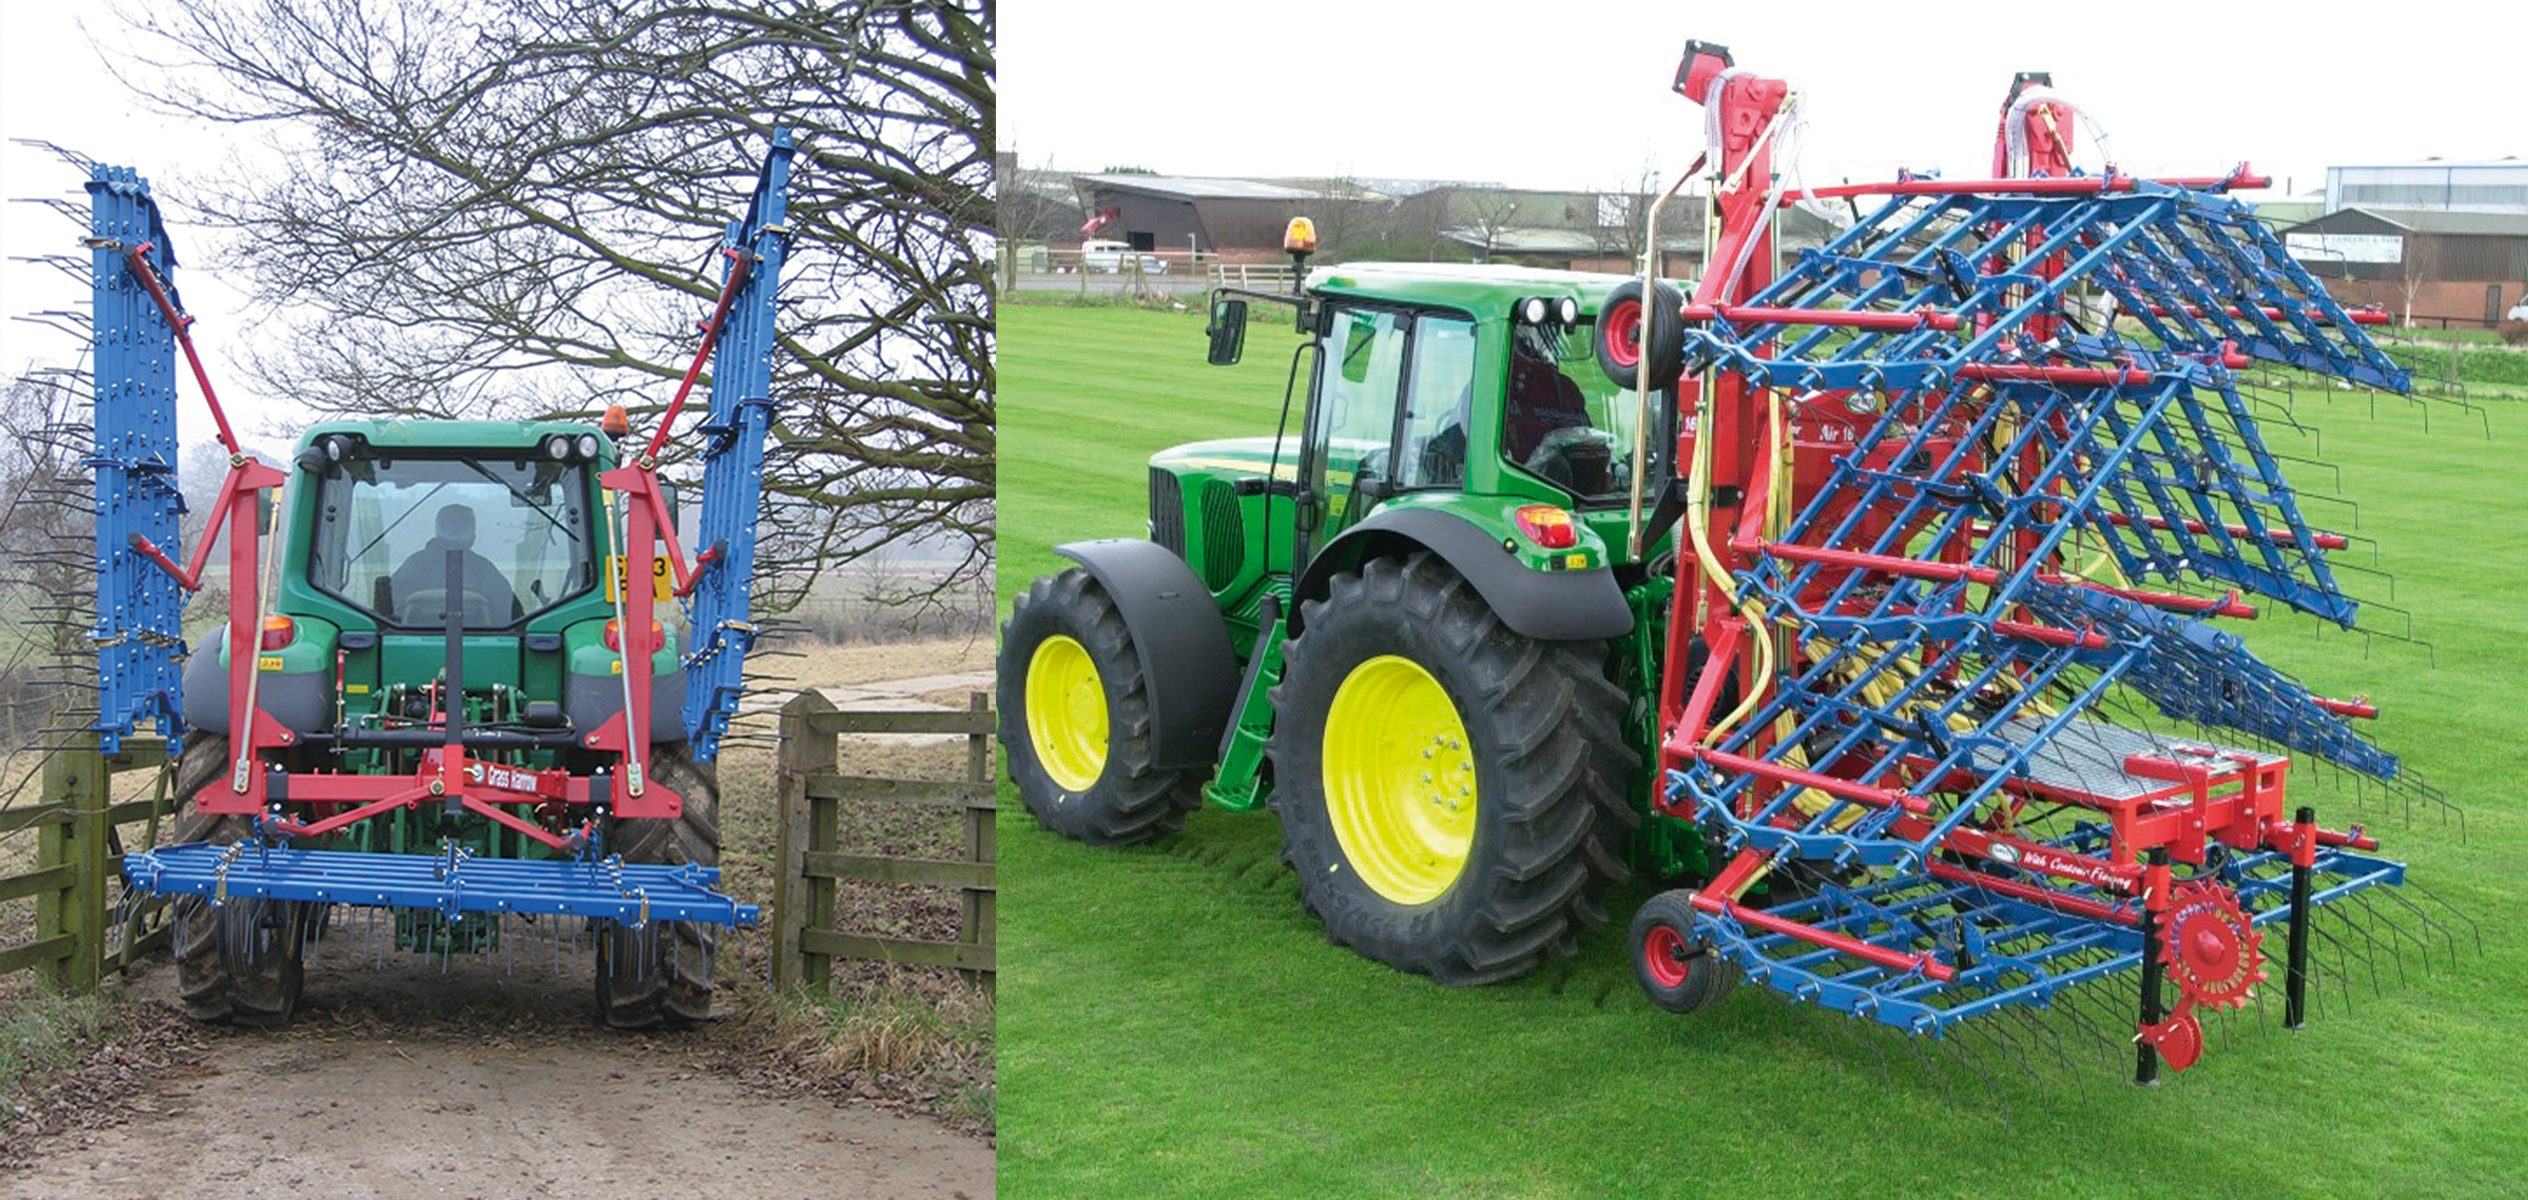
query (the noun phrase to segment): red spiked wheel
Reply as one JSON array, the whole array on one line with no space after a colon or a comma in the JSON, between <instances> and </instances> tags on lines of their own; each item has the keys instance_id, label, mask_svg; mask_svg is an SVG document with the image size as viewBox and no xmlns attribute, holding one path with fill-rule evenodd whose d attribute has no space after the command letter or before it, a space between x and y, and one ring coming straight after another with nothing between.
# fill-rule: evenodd
<instances>
[{"instance_id":1,"label":"red spiked wheel","mask_svg":"<svg viewBox=\"0 0 2528 1200\"><path fill-rule=\"evenodd\" d=\"M2211 1008L2239 1008L2251 999L2253 986L2268 977L2261 965L2259 934L2228 888L2207 882L2182 884L2175 891L2164 927L2162 961L2184 997Z\"/></svg>"}]
</instances>

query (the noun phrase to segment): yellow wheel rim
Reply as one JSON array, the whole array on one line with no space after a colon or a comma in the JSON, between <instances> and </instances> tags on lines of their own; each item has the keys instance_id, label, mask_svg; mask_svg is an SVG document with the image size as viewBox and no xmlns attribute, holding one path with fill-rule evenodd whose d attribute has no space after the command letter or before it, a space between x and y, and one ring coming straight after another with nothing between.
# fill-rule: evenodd
<instances>
[{"instance_id":1,"label":"yellow wheel rim","mask_svg":"<svg viewBox=\"0 0 2528 1200\"><path fill-rule=\"evenodd\" d=\"M1340 683L1326 715L1322 770L1329 820L1344 855L1364 883L1382 897L1403 905L1422 905L1445 893L1460 875L1469 855L1477 817L1475 756L1461 718L1444 688L1422 666L1399 656L1380 656L1361 663Z\"/></svg>"},{"instance_id":2,"label":"yellow wheel rim","mask_svg":"<svg viewBox=\"0 0 2528 1200\"><path fill-rule=\"evenodd\" d=\"M1037 761L1056 785L1073 792L1088 790L1101 776L1106 762L1108 742L1108 715L1102 683L1093 659L1082 644L1069 636L1057 635L1040 643L1031 657L1025 678L1026 726Z\"/></svg>"}]
</instances>

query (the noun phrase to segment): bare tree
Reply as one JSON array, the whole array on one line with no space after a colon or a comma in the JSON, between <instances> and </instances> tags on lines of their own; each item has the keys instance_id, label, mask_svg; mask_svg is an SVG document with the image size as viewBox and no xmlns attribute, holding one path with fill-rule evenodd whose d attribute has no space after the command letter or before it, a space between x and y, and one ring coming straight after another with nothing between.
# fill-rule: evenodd
<instances>
[{"instance_id":1,"label":"bare tree","mask_svg":"<svg viewBox=\"0 0 2528 1200\"><path fill-rule=\"evenodd\" d=\"M0 444L0 608L10 619L0 627L0 734L14 748L48 725L64 725L62 707L93 703L95 653L85 639L93 613L94 508L89 492L87 405L84 373L53 371L18 375L0 390L0 425L11 432ZM18 794L18 787L0 786L0 806Z\"/></svg>"},{"instance_id":2,"label":"bare tree","mask_svg":"<svg viewBox=\"0 0 2528 1200\"><path fill-rule=\"evenodd\" d=\"M2414 309L2417 298L2425 285L2435 280L2438 274L2437 241L2408 235L2403 239L2399 280L2403 312L2402 324L2409 329L2414 326Z\"/></svg>"},{"instance_id":3,"label":"bare tree","mask_svg":"<svg viewBox=\"0 0 2528 1200\"><path fill-rule=\"evenodd\" d=\"M1512 228L1521 205L1519 198L1506 190L1488 189L1470 189L1460 193L1465 206L1464 210L1480 240L1481 259L1488 260L1497 247L1500 239Z\"/></svg>"},{"instance_id":4,"label":"bare tree","mask_svg":"<svg viewBox=\"0 0 2528 1200\"><path fill-rule=\"evenodd\" d=\"M965 551L950 579L990 572L993 520L993 0L801 0L691 5L622 0L215 0L130 14L134 86L178 119L264 125L289 157L276 177L235 171L187 198L219 229L257 300L313 314L251 367L261 386L325 412L385 416L592 416L610 402L656 417L697 342L693 324L718 291L717 237L745 201L775 126L792 127L798 140L772 397L780 412L766 466L768 562L815 570L896 541L947 541Z\"/></svg>"}]
</instances>

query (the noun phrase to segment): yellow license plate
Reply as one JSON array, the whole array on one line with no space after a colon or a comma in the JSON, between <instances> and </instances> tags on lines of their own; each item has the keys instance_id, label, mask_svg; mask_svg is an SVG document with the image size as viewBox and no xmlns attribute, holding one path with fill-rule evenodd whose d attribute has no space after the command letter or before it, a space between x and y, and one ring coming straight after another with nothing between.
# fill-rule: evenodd
<instances>
[{"instance_id":1,"label":"yellow license plate","mask_svg":"<svg viewBox=\"0 0 2528 1200\"><path fill-rule=\"evenodd\" d=\"M653 600L660 602L669 601L672 591L672 564L663 556L651 559L651 577ZM626 556L614 555L609 557L606 598L608 603L617 603L627 570Z\"/></svg>"}]
</instances>

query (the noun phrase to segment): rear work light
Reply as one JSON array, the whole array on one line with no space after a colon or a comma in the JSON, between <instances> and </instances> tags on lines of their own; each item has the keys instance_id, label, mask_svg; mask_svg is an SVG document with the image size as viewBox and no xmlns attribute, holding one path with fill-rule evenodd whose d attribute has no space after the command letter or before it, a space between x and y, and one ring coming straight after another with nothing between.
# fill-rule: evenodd
<instances>
[{"instance_id":1,"label":"rear work light","mask_svg":"<svg viewBox=\"0 0 2528 1200\"><path fill-rule=\"evenodd\" d=\"M1514 519L1521 534L1537 546L1547 549L1570 549L1577 545L1577 530L1570 513L1561 507L1548 504L1523 505L1514 511Z\"/></svg>"}]
</instances>

